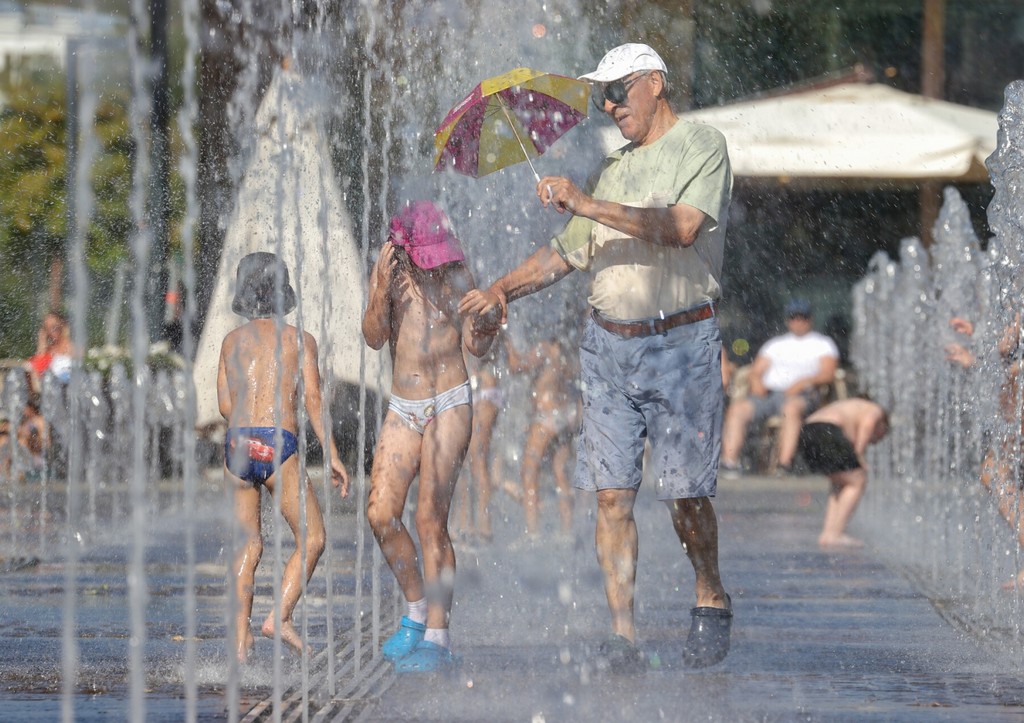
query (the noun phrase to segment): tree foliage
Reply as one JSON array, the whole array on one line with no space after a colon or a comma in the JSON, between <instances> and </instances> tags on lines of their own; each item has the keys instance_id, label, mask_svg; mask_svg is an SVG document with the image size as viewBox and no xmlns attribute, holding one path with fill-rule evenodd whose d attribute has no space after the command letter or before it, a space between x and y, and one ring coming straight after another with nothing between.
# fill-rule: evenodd
<instances>
[{"instance_id":1,"label":"tree foliage","mask_svg":"<svg viewBox=\"0 0 1024 723\"><path fill-rule=\"evenodd\" d=\"M62 82L40 82L38 77L3 89L8 102L0 113L0 288L0 322L5 330L0 336L0 356L24 356L34 349L36 323L45 304L51 267L66 260L68 245L67 193L68 189L66 104ZM131 222L128 199L131 183L132 144L127 121L126 102L117 96L100 93L91 127L98 150L90 174L96 206L86 232L86 263L92 273L109 274L127 253Z\"/></svg>"}]
</instances>

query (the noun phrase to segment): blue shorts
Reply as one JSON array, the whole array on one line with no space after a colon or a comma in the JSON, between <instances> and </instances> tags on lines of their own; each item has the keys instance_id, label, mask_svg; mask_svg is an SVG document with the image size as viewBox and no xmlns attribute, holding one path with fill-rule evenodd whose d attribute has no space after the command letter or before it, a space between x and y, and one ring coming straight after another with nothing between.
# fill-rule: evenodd
<instances>
[{"instance_id":1,"label":"blue shorts","mask_svg":"<svg viewBox=\"0 0 1024 723\"><path fill-rule=\"evenodd\" d=\"M580 352L583 423L577 445L576 488L589 491L605 489L638 489L642 481L645 440L652 444L647 478L655 480L657 499L664 500L715 496L724 406L721 371L721 340L717 317L669 329L665 334L626 339L602 328L588 316L581 340Z\"/></svg>"},{"instance_id":2,"label":"blue shorts","mask_svg":"<svg viewBox=\"0 0 1024 723\"><path fill-rule=\"evenodd\" d=\"M238 427L228 429L225 442L225 464L231 473L254 485L265 483L274 473L275 439L276 427ZM278 464L282 464L297 451L298 445L296 436L290 431L281 429L281 447Z\"/></svg>"},{"instance_id":3,"label":"blue shorts","mask_svg":"<svg viewBox=\"0 0 1024 723\"><path fill-rule=\"evenodd\" d=\"M753 405L753 415L751 419L751 424L758 424L773 416L781 415L782 407L787 398L784 391L770 391L764 396L748 396ZM816 387L803 390L799 395L805 400L804 417L820 407L820 395Z\"/></svg>"}]
</instances>

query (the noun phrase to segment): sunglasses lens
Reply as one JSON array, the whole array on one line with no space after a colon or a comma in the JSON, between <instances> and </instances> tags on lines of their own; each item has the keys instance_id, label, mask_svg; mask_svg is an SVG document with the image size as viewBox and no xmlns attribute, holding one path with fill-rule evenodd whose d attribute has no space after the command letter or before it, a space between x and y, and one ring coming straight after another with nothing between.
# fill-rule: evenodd
<instances>
[{"instance_id":1,"label":"sunglasses lens","mask_svg":"<svg viewBox=\"0 0 1024 723\"><path fill-rule=\"evenodd\" d=\"M604 96L610 102L617 105L621 104L627 99L627 93L625 85L620 79L606 86Z\"/></svg>"},{"instance_id":2,"label":"sunglasses lens","mask_svg":"<svg viewBox=\"0 0 1024 723\"><path fill-rule=\"evenodd\" d=\"M618 80L605 85L602 93L597 95L593 95L592 98L595 105L599 110L603 110L606 101L616 105L620 105L625 102L627 95L627 90L622 80Z\"/></svg>"}]
</instances>

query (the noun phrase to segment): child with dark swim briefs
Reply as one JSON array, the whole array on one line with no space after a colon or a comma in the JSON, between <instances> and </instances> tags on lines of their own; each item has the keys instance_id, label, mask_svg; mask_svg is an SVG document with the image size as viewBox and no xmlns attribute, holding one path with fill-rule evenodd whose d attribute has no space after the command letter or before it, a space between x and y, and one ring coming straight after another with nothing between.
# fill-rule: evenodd
<instances>
[{"instance_id":1,"label":"child with dark swim briefs","mask_svg":"<svg viewBox=\"0 0 1024 723\"><path fill-rule=\"evenodd\" d=\"M805 461L812 473L828 475L831 483L831 490L827 504L824 522L818 542L822 547L861 547L864 543L846 534L846 527L864 493L867 482L867 467L864 461L864 454L868 445L880 441L888 431L889 423L886 411L875 402L861 398L852 398L834 402L820 408L806 418L801 429L798 446Z\"/></svg>"},{"instance_id":2,"label":"child with dark swim briefs","mask_svg":"<svg viewBox=\"0 0 1024 723\"><path fill-rule=\"evenodd\" d=\"M498 328L497 319L462 318L457 309L460 298L475 285L460 244L445 213L427 200L409 203L390 223L390 233L371 274L368 304L362 322L363 337L374 350L389 344L393 366L390 404L380 431L372 468L367 517L383 554L396 577L409 607L396 633L383 644L382 652L399 673L438 671L452 667L457 661L451 650L449 626L456 562L447 523L455 484L470 441L472 422L472 398L463 349L478 357L487 352ZM422 550L422 572L413 539L402 520L407 494L418 475L419 481L415 522Z\"/></svg>"},{"instance_id":3,"label":"child with dark swim briefs","mask_svg":"<svg viewBox=\"0 0 1024 723\"><path fill-rule=\"evenodd\" d=\"M312 484L300 478L297 431L300 390L306 415L329 460L333 485L346 497L349 481L329 430L323 423L317 344L313 336L284 322L282 317L294 309L296 302L286 266L272 253L258 252L246 256L238 263L236 290L231 309L249 321L225 335L219 361L217 389L220 411L228 422L225 446L225 479L234 484L236 513L247 540L234 561L238 607L236 622L236 653L239 661L245 663L255 643L250 628L255 572L262 553L261 518L261 492L264 487L279 497L281 513L295 536L296 548L285 565L281 588L280 629L273 609L262 624L262 635L272 639L278 631L283 642L299 654L305 647L291 619L302 590L302 583L311 577L327 541L322 514ZM305 538L301 529L301 484L305 484Z\"/></svg>"}]
</instances>

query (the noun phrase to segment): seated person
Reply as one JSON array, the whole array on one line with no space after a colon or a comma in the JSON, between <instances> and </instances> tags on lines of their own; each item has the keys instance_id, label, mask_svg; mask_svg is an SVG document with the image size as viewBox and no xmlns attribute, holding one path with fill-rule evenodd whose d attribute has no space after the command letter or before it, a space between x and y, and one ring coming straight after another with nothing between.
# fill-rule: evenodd
<instances>
[{"instance_id":1,"label":"seated person","mask_svg":"<svg viewBox=\"0 0 1024 723\"><path fill-rule=\"evenodd\" d=\"M806 300L794 299L785 308L788 333L770 339L762 346L749 371L749 396L734 401L727 408L724 421L721 468L726 475L739 473L740 457L748 426L752 422L758 423L772 416L781 415L782 423L779 433L779 468L788 472L794 457L803 417L818 407L821 401L818 386L833 382L839 359L838 348L832 339L813 330L811 306Z\"/></svg>"},{"instance_id":2,"label":"seated person","mask_svg":"<svg viewBox=\"0 0 1024 723\"><path fill-rule=\"evenodd\" d=\"M63 384L67 384L70 379L75 350L70 335L70 330L67 319L62 312L51 310L45 314L37 336L37 351L26 363L26 370L30 375L31 388L35 391L39 391L42 378L48 373L52 374Z\"/></svg>"},{"instance_id":3,"label":"seated person","mask_svg":"<svg viewBox=\"0 0 1024 723\"><path fill-rule=\"evenodd\" d=\"M32 393L26 404L21 421L18 427L18 440L27 454L25 461L26 473L30 475L37 475L43 471L46 462L45 457L50 445L49 428L40 411L40 401L37 394Z\"/></svg>"},{"instance_id":4,"label":"seated person","mask_svg":"<svg viewBox=\"0 0 1024 723\"><path fill-rule=\"evenodd\" d=\"M7 480L14 479L19 480L38 479L44 470L46 462L45 456L49 448L50 440L48 425L39 410L38 395L31 394L20 419L16 419L14 425L4 414L0 420L0 478Z\"/></svg>"}]
</instances>

